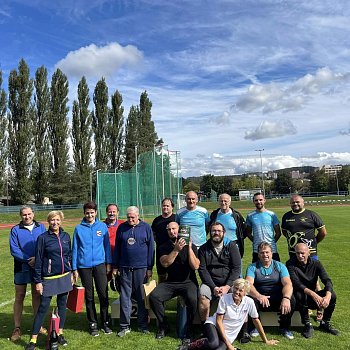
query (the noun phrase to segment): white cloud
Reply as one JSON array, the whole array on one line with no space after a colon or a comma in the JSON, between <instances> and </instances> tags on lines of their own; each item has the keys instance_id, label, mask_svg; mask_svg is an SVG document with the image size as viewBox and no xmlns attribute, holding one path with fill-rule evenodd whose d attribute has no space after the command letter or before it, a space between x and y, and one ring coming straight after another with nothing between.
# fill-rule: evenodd
<instances>
[{"instance_id":1,"label":"white cloud","mask_svg":"<svg viewBox=\"0 0 350 350\"><path fill-rule=\"evenodd\" d=\"M182 160L182 174L184 177L191 176L199 176L207 174L220 175L229 175L240 174L250 172L260 172L260 158L258 154L250 155L235 156L226 154L220 154L216 153L208 156L198 155L193 158L186 158ZM263 154L263 171L266 172L286 168L301 166L309 166L320 167L324 165L346 164L350 164L350 152L336 153L319 152L315 154L308 156L297 157L289 155L275 155Z\"/></svg>"},{"instance_id":2,"label":"white cloud","mask_svg":"<svg viewBox=\"0 0 350 350\"><path fill-rule=\"evenodd\" d=\"M292 135L297 133L297 129L290 120L286 120L270 121L265 120L254 130L245 132L245 139L257 140L261 139L270 138L274 138L283 136L288 135Z\"/></svg>"},{"instance_id":3,"label":"white cloud","mask_svg":"<svg viewBox=\"0 0 350 350\"><path fill-rule=\"evenodd\" d=\"M143 59L143 53L131 44L124 47L115 42L104 46L97 46L94 44L69 52L66 57L58 62L56 66L69 76L79 78L83 76L90 77L100 78L101 76L108 77L114 74L117 70L123 66L134 66L140 63Z\"/></svg>"},{"instance_id":4,"label":"white cloud","mask_svg":"<svg viewBox=\"0 0 350 350\"><path fill-rule=\"evenodd\" d=\"M231 113L227 111L225 111L218 117L213 119L213 121L219 125L230 125Z\"/></svg>"},{"instance_id":5,"label":"white cloud","mask_svg":"<svg viewBox=\"0 0 350 350\"><path fill-rule=\"evenodd\" d=\"M332 72L327 66L317 70L315 74L307 74L294 82L285 85L278 83L270 83L265 85L261 84L256 84L249 86L248 90L238 98L234 106L238 110L249 113L259 109L264 113L269 113L278 111L287 112L294 111L300 109L312 100L313 95L332 92L344 83L349 81L350 73L341 74Z\"/></svg>"}]
</instances>

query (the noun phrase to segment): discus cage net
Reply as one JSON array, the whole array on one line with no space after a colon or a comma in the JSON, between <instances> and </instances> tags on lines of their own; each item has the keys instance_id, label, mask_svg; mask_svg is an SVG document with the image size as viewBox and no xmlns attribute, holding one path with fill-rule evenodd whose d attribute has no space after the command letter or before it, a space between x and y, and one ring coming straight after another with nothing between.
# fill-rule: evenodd
<instances>
[{"instance_id":1,"label":"discus cage net","mask_svg":"<svg viewBox=\"0 0 350 350\"><path fill-rule=\"evenodd\" d=\"M161 214L161 200L166 197L172 198L175 203L175 208L182 206L181 202L182 194L181 160L179 151L170 151L167 145L156 147L153 150L139 155L135 146L135 155L136 163L130 170L124 171L96 171L96 202L98 206L98 215L101 219L105 217L105 208L110 203L117 203L119 208L120 217L125 217L127 207L134 205L138 207L142 218L149 216L155 216Z\"/></svg>"}]
</instances>

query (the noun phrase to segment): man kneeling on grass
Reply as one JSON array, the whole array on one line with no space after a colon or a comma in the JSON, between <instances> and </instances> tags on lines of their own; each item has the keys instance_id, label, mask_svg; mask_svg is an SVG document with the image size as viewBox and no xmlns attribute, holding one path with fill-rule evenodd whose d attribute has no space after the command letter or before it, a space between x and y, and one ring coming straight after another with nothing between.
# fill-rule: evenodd
<instances>
[{"instance_id":1,"label":"man kneeling on grass","mask_svg":"<svg viewBox=\"0 0 350 350\"><path fill-rule=\"evenodd\" d=\"M319 327L320 330L333 335L337 335L340 333L331 326L330 322L336 303L336 297L331 280L328 276L323 266L319 260L310 259L310 251L307 245L303 243L300 243L295 246L295 256L290 259L287 263L287 265L293 285L294 293L298 306L304 328L302 335L306 338L311 338L314 330L310 320L308 309L317 309L321 308L324 309L324 315ZM316 286L319 277L325 286L323 290L316 291Z\"/></svg>"}]
</instances>

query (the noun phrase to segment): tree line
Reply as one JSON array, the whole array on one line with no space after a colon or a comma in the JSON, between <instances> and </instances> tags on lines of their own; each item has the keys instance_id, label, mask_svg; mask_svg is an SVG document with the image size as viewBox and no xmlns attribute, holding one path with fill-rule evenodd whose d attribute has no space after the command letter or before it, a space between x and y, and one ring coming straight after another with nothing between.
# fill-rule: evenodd
<instances>
[{"instance_id":1,"label":"tree line","mask_svg":"<svg viewBox=\"0 0 350 350\"><path fill-rule=\"evenodd\" d=\"M277 179L264 179L265 192L267 195L274 194L306 193L315 192L326 192L349 191L350 181L350 165L345 165L337 174L337 176L333 175L325 174L324 170L320 169L311 170L309 174L303 179L293 179L290 172L286 171L278 171ZM197 178L183 179L184 192L192 190L198 192L203 192L207 197L211 196L212 189L219 194L225 192L233 196L238 196L240 190L262 189L262 182L260 176L249 174L230 176L216 176L210 174Z\"/></svg>"},{"instance_id":2,"label":"tree line","mask_svg":"<svg viewBox=\"0 0 350 350\"><path fill-rule=\"evenodd\" d=\"M68 97L69 83L66 75L57 67L49 83L47 70L43 65L36 70L34 78L31 78L29 68L25 60L21 58L17 69L10 71L8 79L8 94L3 87L3 75L0 69L0 193L9 194L12 204L25 204L34 197L35 203L42 203L44 197L48 197L56 203L76 203L86 200L90 194L90 179L93 171L98 169L103 170L112 169L117 171L130 169L135 163L135 146L140 154L152 149L157 142L158 138L152 118L152 104L146 91L141 93L139 104L131 106L126 120L124 120L123 97L117 89L110 96L106 80L102 77L97 83L91 94L84 75L79 82L77 90L77 99L71 103L71 123L69 122L70 102Z\"/></svg>"}]
</instances>

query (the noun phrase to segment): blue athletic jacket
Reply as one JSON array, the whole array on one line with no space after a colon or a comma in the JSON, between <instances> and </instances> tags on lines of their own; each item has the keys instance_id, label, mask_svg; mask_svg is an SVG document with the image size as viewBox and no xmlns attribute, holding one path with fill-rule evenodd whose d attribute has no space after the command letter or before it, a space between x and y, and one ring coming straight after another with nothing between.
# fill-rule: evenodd
<instances>
[{"instance_id":1,"label":"blue athletic jacket","mask_svg":"<svg viewBox=\"0 0 350 350\"><path fill-rule=\"evenodd\" d=\"M58 236L50 231L45 232L39 236L36 245L34 279L35 283L41 283L43 278L53 276L60 275L65 273L71 271L71 242L69 234L61 229Z\"/></svg>"},{"instance_id":2,"label":"blue athletic jacket","mask_svg":"<svg viewBox=\"0 0 350 350\"><path fill-rule=\"evenodd\" d=\"M24 226L22 222L15 226L11 228L9 242L11 255L14 257L14 272L29 271L30 267L28 264L28 259L35 256L35 248L37 239L40 235L46 231L45 226L41 223L34 221L34 227L32 231L30 231L26 228Z\"/></svg>"},{"instance_id":3,"label":"blue athletic jacket","mask_svg":"<svg viewBox=\"0 0 350 350\"><path fill-rule=\"evenodd\" d=\"M113 266L117 268L125 267L128 268L147 268L148 270L152 270L154 263L154 242L152 230L149 224L145 223L144 221L140 221L136 226L132 226L125 222L120 225L117 230L115 247L113 259Z\"/></svg>"},{"instance_id":4,"label":"blue athletic jacket","mask_svg":"<svg viewBox=\"0 0 350 350\"><path fill-rule=\"evenodd\" d=\"M91 225L87 223L84 218L81 223L75 227L73 236L72 253L72 269L75 270L79 268L91 268L103 263L110 264L112 263L111 251L107 226L96 218L94 223Z\"/></svg>"}]
</instances>

